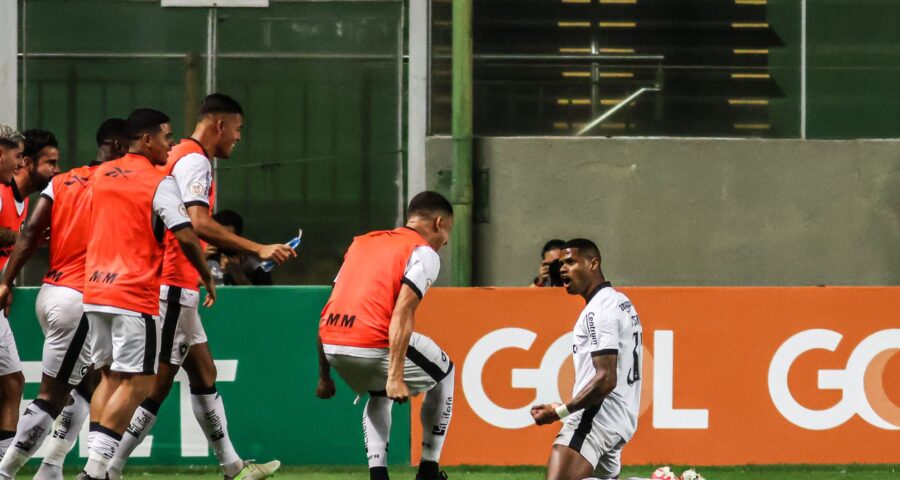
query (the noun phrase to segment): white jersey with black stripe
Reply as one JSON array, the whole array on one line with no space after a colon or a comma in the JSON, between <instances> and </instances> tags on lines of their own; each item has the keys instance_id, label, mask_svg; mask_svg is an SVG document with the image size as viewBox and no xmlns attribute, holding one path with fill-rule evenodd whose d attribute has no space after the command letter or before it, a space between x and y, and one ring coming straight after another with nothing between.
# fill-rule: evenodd
<instances>
[{"instance_id":1,"label":"white jersey with black stripe","mask_svg":"<svg viewBox=\"0 0 900 480\"><path fill-rule=\"evenodd\" d=\"M588 386L597 373L592 360L594 355L617 354L617 386L604 400L597 414L597 421L605 428L620 434L627 442L636 430L640 399L642 364L642 328L638 314L628 297L616 290L608 282L603 284L592 294L574 326L573 337L573 358L575 366L575 382L573 396Z\"/></svg>"}]
</instances>

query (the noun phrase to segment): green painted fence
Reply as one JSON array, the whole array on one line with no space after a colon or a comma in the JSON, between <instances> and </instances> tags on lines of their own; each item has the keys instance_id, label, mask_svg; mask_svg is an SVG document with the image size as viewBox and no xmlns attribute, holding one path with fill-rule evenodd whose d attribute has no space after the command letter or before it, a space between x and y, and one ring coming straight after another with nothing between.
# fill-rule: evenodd
<instances>
[{"instance_id":1,"label":"green painted fence","mask_svg":"<svg viewBox=\"0 0 900 480\"><path fill-rule=\"evenodd\" d=\"M214 356L219 364L219 389L225 401L231 438L242 457L263 460L277 458L288 464L365 464L361 417L365 399L354 405L355 395L339 381L338 396L328 401L318 400L314 395L317 378L316 334L318 317L330 291L330 287L227 287L220 289L218 304L201 312ZM161 410L150 447L138 450L132 464L176 465L215 464L191 411L186 383L178 382ZM25 398L30 400L36 394L40 375L40 357L43 338L34 314L35 287L15 290L15 302L10 316L27 379ZM408 464L410 457L410 423L409 406L395 406L390 458L392 463ZM68 460L73 465L84 461L83 445L81 441Z\"/></svg>"}]
</instances>

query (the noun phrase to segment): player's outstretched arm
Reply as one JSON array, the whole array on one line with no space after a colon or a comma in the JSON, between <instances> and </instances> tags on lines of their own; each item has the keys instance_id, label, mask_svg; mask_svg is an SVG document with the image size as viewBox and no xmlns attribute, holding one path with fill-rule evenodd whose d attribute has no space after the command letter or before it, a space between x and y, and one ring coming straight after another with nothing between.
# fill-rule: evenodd
<instances>
[{"instance_id":1,"label":"player's outstretched arm","mask_svg":"<svg viewBox=\"0 0 900 480\"><path fill-rule=\"evenodd\" d=\"M172 231L187 259L195 268L200 275L201 281L207 290L207 295L203 305L206 307L210 307L215 303L216 297L215 285L204 257L202 249L198 238L194 229L189 226Z\"/></svg>"},{"instance_id":2,"label":"player's outstretched arm","mask_svg":"<svg viewBox=\"0 0 900 480\"><path fill-rule=\"evenodd\" d=\"M331 376L330 365L324 351L320 335L317 339L317 344L319 364L319 380L316 393L317 397L321 399L330 399L335 395L336 391L335 384Z\"/></svg>"},{"instance_id":3,"label":"player's outstretched arm","mask_svg":"<svg viewBox=\"0 0 900 480\"><path fill-rule=\"evenodd\" d=\"M615 389L617 382L617 353L595 352L592 358L596 373L589 384L584 388L565 406L565 410L570 413L578 411L601 403L609 393ZM552 423L560 419L557 409L561 404L551 404L547 405L534 405L530 411L537 425L542 425Z\"/></svg>"},{"instance_id":4,"label":"player's outstretched arm","mask_svg":"<svg viewBox=\"0 0 900 480\"><path fill-rule=\"evenodd\" d=\"M414 326L414 319L415 311L421 301L418 294L406 284L402 284L394 309L389 329L389 363L386 387L387 396L398 403L403 403L407 401L410 395L404 380L404 369L407 351Z\"/></svg>"},{"instance_id":5,"label":"player's outstretched arm","mask_svg":"<svg viewBox=\"0 0 900 480\"><path fill-rule=\"evenodd\" d=\"M0 308L6 309L11 303L11 289L13 281L36 250L40 243L43 234L50 225L53 202L45 197L40 197L31 215L23 227L22 233L18 237L7 264L6 269L0 282Z\"/></svg>"},{"instance_id":6,"label":"player's outstretched arm","mask_svg":"<svg viewBox=\"0 0 900 480\"><path fill-rule=\"evenodd\" d=\"M287 245L279 244L263 245L235 234L229 231L210 216L208 209L202 205L195 205L186 209L198 236L205 241L222 249L244 252L256 256L262 260L272 260L280 264L292 257L296 257L296 252Z\"/></svg>"}]
</instances>

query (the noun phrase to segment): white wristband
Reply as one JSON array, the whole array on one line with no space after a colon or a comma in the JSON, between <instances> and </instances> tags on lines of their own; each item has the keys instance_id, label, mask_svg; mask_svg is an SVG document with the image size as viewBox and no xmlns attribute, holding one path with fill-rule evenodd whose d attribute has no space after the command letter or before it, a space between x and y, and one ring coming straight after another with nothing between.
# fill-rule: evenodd
<instances>
[{"instance_id":1,"label":"white wristband","mask_svg":"<svg viewBox=\"0 0 900 480\"><path fill-rule=\"evenodd\" d=\"M558 407L555 410L560 420L562 420L566 418L570 414L566 405L564 404L563 404Z\"/></svg>"}]
</instances>

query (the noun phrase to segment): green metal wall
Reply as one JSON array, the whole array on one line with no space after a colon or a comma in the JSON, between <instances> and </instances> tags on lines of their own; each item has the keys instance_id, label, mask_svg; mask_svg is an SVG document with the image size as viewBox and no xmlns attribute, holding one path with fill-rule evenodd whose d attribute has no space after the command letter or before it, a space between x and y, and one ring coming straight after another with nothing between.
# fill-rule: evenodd
<instances>
[{"instance_id":1,"label":"green metal wall","mask_svg":"<svg viewBox=\"0 0 900 480\"><path fill-rule=\"evenodd\" d=\"M277 458L288 464L366 464L361 422L364 399L354 406L355 395L337 377L338 395L329 401L317 400L315 393L318 375L316 339L319 314L330 292L327 287L227 287L220 290L218 303L210 309L202 309L201 314L216 361L236 362L236 370L220 366L218 388L225 400L231 437L240 456L262 460ZM182 435L196 424L188 402L184 407L179 401L180 381L163 405L153 435L151 456L133 459L132 464L179 465L217 463L209 452L202 456L182 456ZM30 399L36 394L40 375L39 365L43 336L34 314L34 303L38 288L20 288L15 291L15 303L9 318L26 372L31 368L36 373L26 386L25 398ZM408 404L394 407L390 461L396 464L408 464L410 457L410 417ZM71 465L81 465L84 461L77 445L66 462ZM236 373L233 381L222 381L230 372Z\"/></svg>"},{"instance_id":2,"label":"green metal wall","mask_svg":"<svg viewBox=\"0 0 900 480\"><path fill-rule=\"evenodd\" d=\"M330 283L353 236L363 231L394 226L399 215L402 184L402 156L400 138L402 2L396 1L352 1L286 2L274 0L267 9L217 9L216 90L235 96L246 112L244 138L232 158L219 161L219 209L232 208L244 216L247 236L266 242L286 241L304 227L303 258L276 271L276 283ZM208 12L206 8L162 8L159 1L19 0L25 26L20 33L20 51L27 53L20 65L20 94L24 128L40 127L52 130L60 137L64 167L75 166L94 158L94 134L102 119L124 115L137 106L150 106L169 113L176 133L188 135L193 127L193 110L205 93Z\"/></svg>"}]
</instances>

